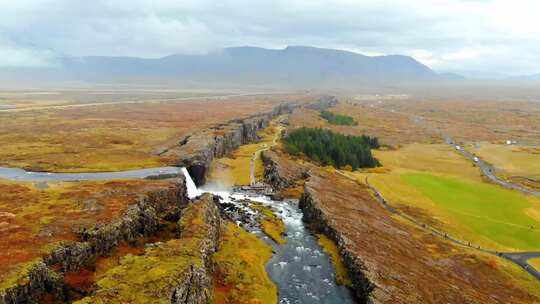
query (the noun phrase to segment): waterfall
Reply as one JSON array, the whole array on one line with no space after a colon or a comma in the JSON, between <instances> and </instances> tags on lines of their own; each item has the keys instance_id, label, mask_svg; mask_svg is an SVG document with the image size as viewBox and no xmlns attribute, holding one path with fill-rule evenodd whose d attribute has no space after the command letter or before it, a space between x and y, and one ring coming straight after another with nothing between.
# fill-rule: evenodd
<instances>
[{"instance_id":1,"label":"waterfall","mask_svg":"<svg viewBox=\"0 0 540 304\"><path fill-rule=\"evenodd\" d=\"M187 193L188 198L191 199L201 195L202 193L197 187L186 168L184 167L182 168L181 168L183 175L184 173L186 183Z\"/></svg>"}]
</instances>

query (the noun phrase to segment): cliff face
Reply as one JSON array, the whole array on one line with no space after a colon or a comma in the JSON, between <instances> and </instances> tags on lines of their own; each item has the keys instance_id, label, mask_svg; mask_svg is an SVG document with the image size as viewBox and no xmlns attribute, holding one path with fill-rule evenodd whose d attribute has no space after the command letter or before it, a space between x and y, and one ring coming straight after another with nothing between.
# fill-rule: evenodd
<instances>
[{"instance_id":1,"label":"cliff face","mask_svg":"<svg viewBox=\"0 0 540 304\"><path fill-rule=\"evenodd\" d=\"M303 213L303 220L311 225L311 228L320 233L323 233L333 240L338 246L340 253L342 259L349 272L353 286L353 290L357 299L362 303L372 303L370 295L375 286L365 275L365 267L360 259L349 250L346 245L347 240L343 237L341 233L335 229L331 222L318 205L318 199L313 191L307 188L299 201L299 206Z\"/></svg>"},{"instance_id":2,"label":"cliff face","mask_svg":"<svg viewBox=\"0 0 540 304\"><path fill-rule=\"evenodd\" d=\"M125 211L122 217L112 222L104 224L99 224L92 228L78 231L79 242L65 243L54 248L41 260L29 265L14 278L12 283L5 283L0 290L0 303L33 303L42 294L46 292L63 298L63 273L69 271L76 271L96 257L110 252L122 241L133 241L141 237L155 234L159 227L159 220L164 219L178 218L182 209L187 205L187 200L184 177L178 177L171 186L165 189L158 189L141 195L139 199Z\"/></svg>"},{"instance_id":3,"label":"cliff face","mask_svg":"<svg viewBox=\"0 0 540 304\"><path fill-rule=\"evenodd\" d=\"M276 152L269 150L261 152L261 156L264 166L264 176L265 182L271 185L276 190L282 190L286 188L295 186L295 182L301 179L304 179L308 177L308 166L304 166L298 165L295 161L284 158L280 158Z\"/></svg>"},{"instance_id":4,"label":"cliff face","mask_svg":"<svg viewBox=\"0 0 540 304\"><path fill-rule=\"evenodd\" d=\"M180 236L164 243L156 243L147 247L143 256L127 256L122 259L119 266L109 269L97 283L98 287L95 294L80 301L77 303L155 303L194 304L211 303L212 298L213 274L212 254L218 249L220 241L220 216L216 199L211 194L206 194L183 210L182 215L177 224Z\"/></svg>"},{"instance_id":5,"label":"cliff face","mask_svg":"<svg viewBox=\"0 0 540 304\"><path fill-rule=\"evenodd\" d=\"M334 96L323 96L319 100L306 104L281 104L273 109L273 111L241 120L235 120L228 123L209 130L202 131L189 137L182 145L167 152L167 155L174 155L178 157L178 165L186 168L198 186L204 184L206 180L206 175L213 159L225 156L241 145L258 140L257 132L262 129L267 127L272 119L279 115L290 112L301 107L327 108L338 103Z\"/></svg>"},{"instance_id":6,"label":"cliff face","mask_svg":"<svg viewBox=\"0 0 540 304\"><path fill-rule=\"evenodd\" d=\"M540 300L521 280L517 280L515 275L509 275L503 267L490 267L492 257L451 244L431 234L394 217L374 199L367 187L333 172L313 167L304 188L304 194L300 201L300 207L303 211L305 220L314 230L324 233L337 243L342 258L353 281L353 289L360 303L509 303L536 303Z\"/></svg>"}]
</instances>

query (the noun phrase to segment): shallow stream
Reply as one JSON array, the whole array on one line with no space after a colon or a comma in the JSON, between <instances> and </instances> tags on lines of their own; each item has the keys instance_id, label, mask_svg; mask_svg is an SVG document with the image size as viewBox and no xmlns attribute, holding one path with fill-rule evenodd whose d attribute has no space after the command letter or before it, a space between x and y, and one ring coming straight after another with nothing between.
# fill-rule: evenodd
<instances>
[{"instance_id":1,"label":"shallow stream","mask_svg":"<svg viewBox=\"0 0 540 304\"><path fill-rule=\"evenodd\" d=\"M302 213L298 206L298 200L275 201L266 196L251 192L236 192L214 191L203 187L201 192L209 192L219 196L223 205L231 204L243 210L246 215L256 217L257 211L247 207L246 201L258 202L273 209L276 214L283 220L286 230L286 244L280 245L276 243L263 233L260 228L252 223L243 223L238 220L237 224L241 225L265 241L273 248L274 254L270 261L266 264L266 269L270 277L278 287L279 293L279 303L337 303L355 303L348 287L336 285L334 267L329 257L323 250L316 239L305 226L302 220Z\"/></svg>"}]
</instances>

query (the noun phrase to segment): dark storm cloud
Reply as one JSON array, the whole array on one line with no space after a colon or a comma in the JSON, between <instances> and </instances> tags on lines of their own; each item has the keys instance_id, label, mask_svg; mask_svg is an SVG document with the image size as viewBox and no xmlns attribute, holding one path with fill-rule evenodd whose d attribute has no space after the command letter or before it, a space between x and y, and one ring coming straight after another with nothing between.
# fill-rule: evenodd
<instances>
[{"instance_id":1,"label":"dark storm cloud","mask_svg":"<svg viewBox=\"0 0 540 304\"><path fill-rule=\"evenodd\" d=\"M251 45L266 47L283 47L287 45L308 45L346 49L368 54L401 54L410 55L436 69L461 72L472 71L487 75L531 73L540 71L540 63L538 59L540 26L536 14L540 9L539 1L527 0L508 1L504 0L470 1L448 0L413 0L375 1L346 0L324 1L316 0L226 1L193 0L189 1L155 0L114 1L34 0L12 1L0 0L0 66L48 65L55 56L114 55L157 57L175 53L202 53L228 46Z\"/></svg>"}]
</instances>

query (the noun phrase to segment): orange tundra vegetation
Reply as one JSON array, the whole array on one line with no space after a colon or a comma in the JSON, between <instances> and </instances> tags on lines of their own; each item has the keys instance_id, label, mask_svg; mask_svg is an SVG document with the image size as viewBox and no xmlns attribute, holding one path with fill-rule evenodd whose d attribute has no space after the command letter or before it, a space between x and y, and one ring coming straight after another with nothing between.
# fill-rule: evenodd
<instances>
[{"instance_id":1,"label":"orange tundra vegetation","mask_svg":"<svg viewBox=\"0 0 540 304\"><path fill-rule=\"evenodd\" d=\"M181 140L196 131L237 119L272 110L280 102L301 102L313 100L313 96L301 95L263 95L261 96L247 96L222 99L194 100L121 104L108 104L76 108L54 108L23 112L0 112L0 166L25 168L36 171L79 172L116 171L161 166L175 162L174 158L161 155L169 148L178 145Z\"/></svg>"},{"instance_id":2,"label":"orange tundra vegetation","mask_svg":"<svg viewBox=\"0 0 540 304\"><path fill-rule=\"evenodd\" d=\"M540 294L537 281L516 266L501 259L493 264L493 257L474 251L456 246L410 225L406 222L389 214L374 198L366 187L339 174L322 169L311 169L311 176L306 183L306 194L311 195L322 215L335 230L344 238L350 240L344 247L362 261L365 267L362 271L376 287L371 295L381 303L540 303Z\"/></svg>"},{"instance_id":3,"label":"orange tundra vegetation","mask_svg":"<svg viewBox=\"0 0 540 304\"><path fill-rule=\"evenodd\" d=\"M137 196L151 189L170 186L171 181L131 180L122 181L96 182L80 182L49 184L48 188L39 190L29 183L0 182L0 281L4 281L9 274L26 263L38 258L55 244L64 241L75 241L77 237L74 231L77 227L88 227L100 222L106 222L116 218L126 210L127 206L134 203Z\"/></svg>"}]
</instances>

